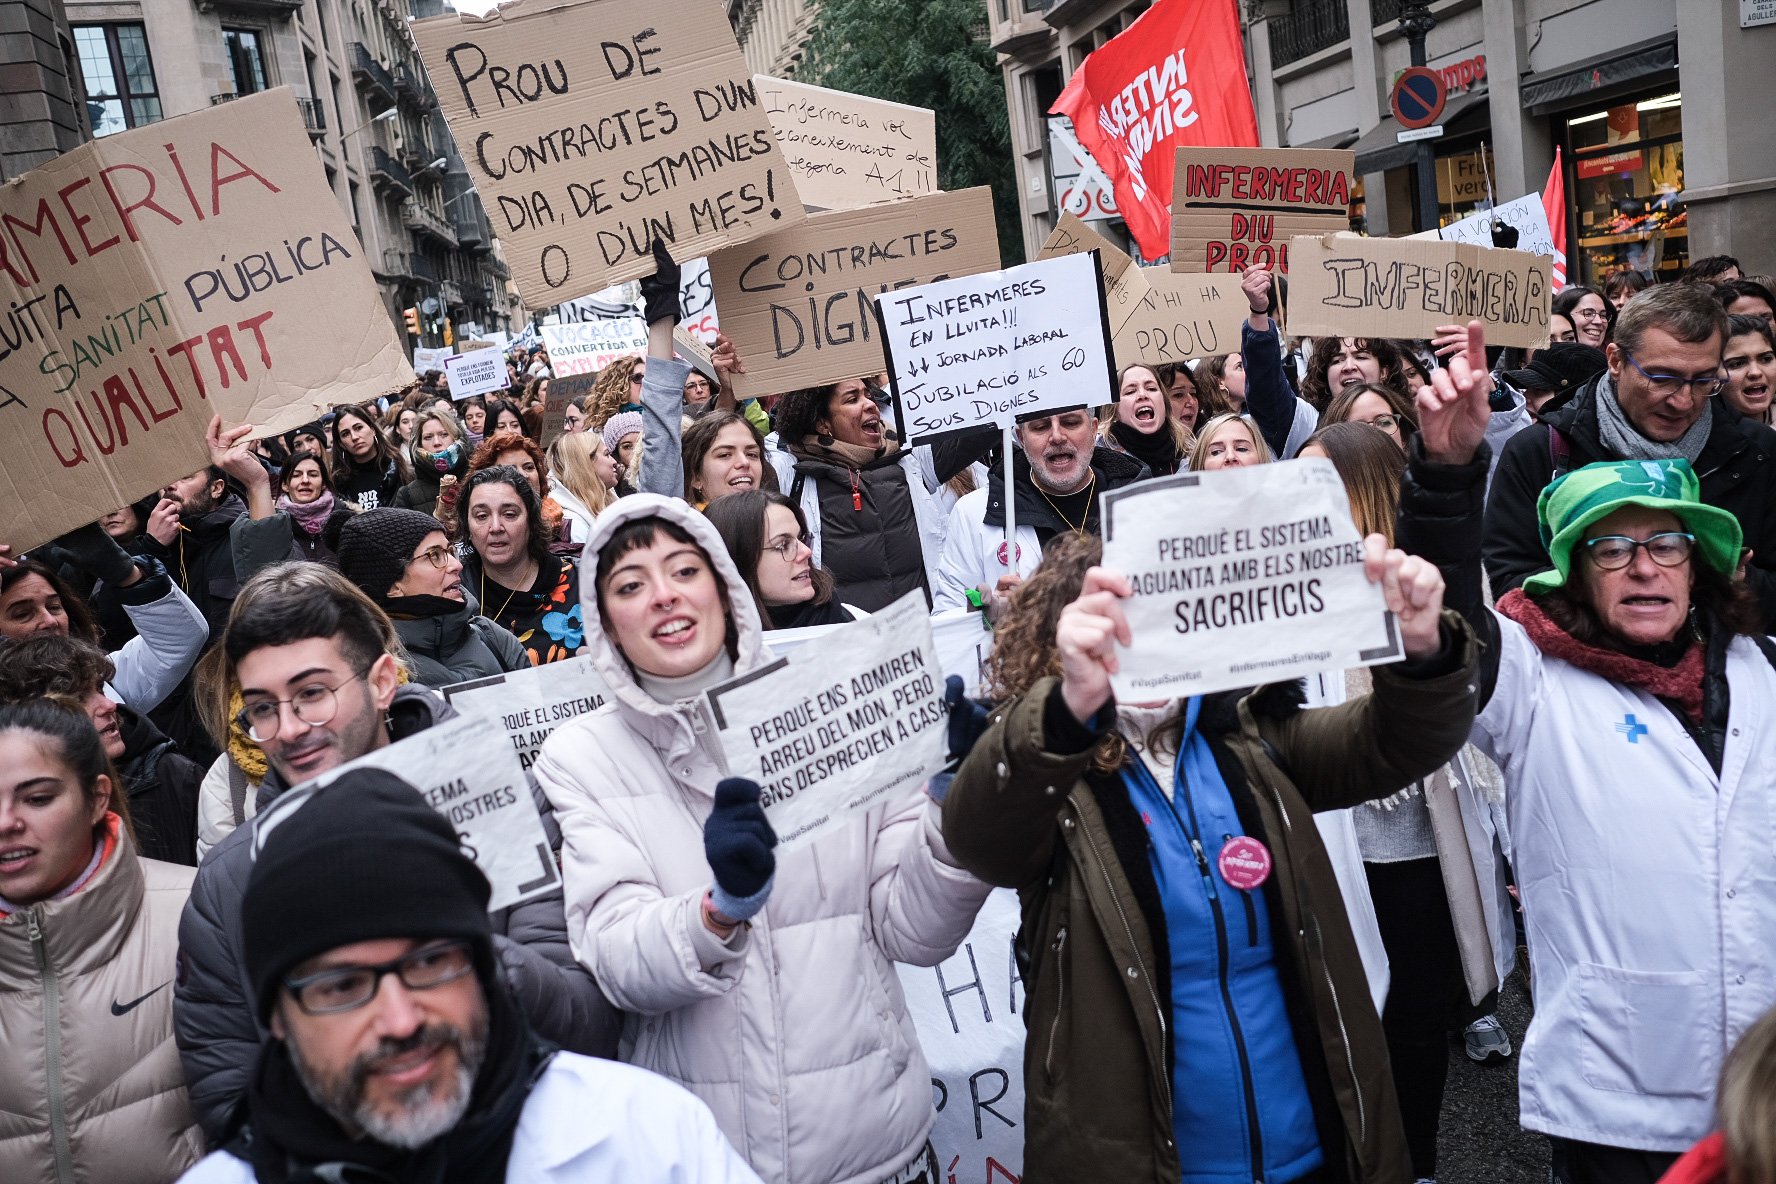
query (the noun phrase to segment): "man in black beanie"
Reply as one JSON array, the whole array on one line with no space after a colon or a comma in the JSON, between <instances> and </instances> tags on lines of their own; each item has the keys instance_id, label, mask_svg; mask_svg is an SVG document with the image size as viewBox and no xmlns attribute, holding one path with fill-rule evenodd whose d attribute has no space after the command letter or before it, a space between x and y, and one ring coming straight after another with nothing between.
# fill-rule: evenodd
<instances>
[{"instance_id":1,"label":"man in black beanie","mask_svg":"<svg viewBox=\"0 0 1776 1184\"><path fill-rule=\"evenodd\" d=\"M254 865L242 903L246 965L259 1015L271 1028L248 1091L245 1126L223 1148L187 1172L186 1182L483 1184L494 1181L608 1184L670 1180L754 1184L757 1178L726 1142L704 1104L674 1083L633 1067L556 1051L532 1035L495 969L486 877L460 849L454 829L411 786L384 770L347 771L323 788L284 795L260 822Z\"/></svg>"}]
</instances>

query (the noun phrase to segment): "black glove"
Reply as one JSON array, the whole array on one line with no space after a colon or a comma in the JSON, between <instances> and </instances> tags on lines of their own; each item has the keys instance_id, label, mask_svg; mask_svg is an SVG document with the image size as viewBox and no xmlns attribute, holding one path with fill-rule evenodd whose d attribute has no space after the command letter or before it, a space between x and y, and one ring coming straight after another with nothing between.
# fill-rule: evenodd
<instances>
[{"instance_id":1,"label":"black glove","mask_svg":"<svg viewBox=\"0 0 1776 1184\"><path fill-rule=\"evenodd\" d=\"M773 849L778 841L760 802L761 789L756 782L742 778L727 778L718 783L714 797L715 805L704 826L705 852L716 881L711 900L720 916L736 921L745 921L762 909L767 900L775 865Z\"/></svg>"},{"instance_id":2,"label":"black glove","mask_svg":"<svg viewBox=\"0 0 1776 1184\"><path fill-rule=\"evenodd\" d=\"M66 533L56 540L56 545L66 552L77 566L112 587L119 587L132 578L136 570L134 562L128 553L95 522Z\"/></svg>"},{"instance_id":3,"label":"black glove","mask_svg":"<svg viewBox=\"0 0 1776 1184\"><path fill-rule=\"evenodd\" d=\"M1495 248L1514 249L1519 245L1520 233L1516 228L1496 218L1490 225L1490 236Z\"/></svg>"},{"instance_id":4,"label":"black glove","mask_svg":"<svg viewBox=\"0 0 1776 1184\"><path fill-rule=\"evenodd\" d=\"M644 304L644 320L650 325L667 318L675 323L681 320L679 298L681 282L681 270L659 237L654 237L653 252L657 267L653 275L640 280L640 288Z\"/></svg>"}]
</instances>

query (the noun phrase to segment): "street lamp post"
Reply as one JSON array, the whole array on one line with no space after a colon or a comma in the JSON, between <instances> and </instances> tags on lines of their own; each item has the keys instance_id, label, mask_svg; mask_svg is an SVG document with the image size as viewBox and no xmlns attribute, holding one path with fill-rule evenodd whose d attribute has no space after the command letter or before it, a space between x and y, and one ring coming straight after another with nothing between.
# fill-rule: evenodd
<instances>
[{"instance_id":1,"label":"street lamp post","mask_svg":"<svg viewBox=\"0 0 1776 1184\"><path fill-rule=\"evenodd\" d=\"M399 112L397 107L391 107L386 110L372 117L363 124L342 136L341 143L366 130L375 124L389 121L397 117Z\"/></svg>"},{"instance_id":2,"label":"street lamp post","mask_svg":"<svg viewBox=\"0 0 1776 1184\"><path fill-rule=\"evenodd\" d=\"M1417 204L1417 231L1435 230L1439 221L1432 141L1426 140L1418 143L1416 160ZM1436 25L1436 18L1429 11L1426 0L1403 0L1398 26L1408 39L1411 66L1427 66L1426 38Z\"/></svg>"}]
</instances>

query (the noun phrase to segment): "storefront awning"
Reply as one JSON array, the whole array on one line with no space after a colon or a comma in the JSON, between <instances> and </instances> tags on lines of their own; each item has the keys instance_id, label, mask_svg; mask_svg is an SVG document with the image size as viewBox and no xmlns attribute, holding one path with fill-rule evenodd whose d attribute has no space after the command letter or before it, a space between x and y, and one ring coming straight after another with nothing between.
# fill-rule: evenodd
<instances>
[{"instance_id":1,"label":"storefront awning","mask_svg":"<svg viewBox=\"0 0 1776 1184\"><path fill-rule=\"evenodd\" d=\"M1360 176L1409 165L1417 158L1417 142L1401 144L1396 137L1403 130L1391 113L1352 145L1356 154L1356 174ZM1463 134L1489 123L1486 88L1478 88L1464 94L1451 97L1439 122L1445 127L1445 138Z\"/></svg>"},{"instance_id":2,"label":"storefront awning","mask_svg":"<svg viewBox=\"0 0 1776 1184\"><path fill-rule=\"evenodd\" d=\"M1358 133L1354 128L1302 143L1290 143L1287 147L1307 149L1340 149L1348 147L1358 139Z\"/></svg>"},{"instance_id":3,"label":"storefront awning","mask_svg":"<svg viewBox=\"0 0 1776 1184\"><path fill-rule=\"evenodd\" d=\"M1677 44L1674 34L1581 61L1555 73L1526 75L1520 81L1521 104L1533 114L1546 114L1555 108L1594 95L1601 99L1612 97L1623 88L1657 75L1671 73L1678 68Z\"/></svg>"}]
</instances>

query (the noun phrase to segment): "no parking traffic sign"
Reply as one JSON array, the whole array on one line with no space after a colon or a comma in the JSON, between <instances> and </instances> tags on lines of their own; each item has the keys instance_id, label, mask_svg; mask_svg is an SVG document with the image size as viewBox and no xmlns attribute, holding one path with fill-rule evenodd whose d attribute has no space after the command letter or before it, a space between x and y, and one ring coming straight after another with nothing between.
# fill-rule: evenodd
<instances>
[{"instance_id":1,"label":"no parking traffic sign","mask_svg":"<svg viewBox=\"0 0 1776 1184\"><path fill-rule=\"evenodd\" d=\"M1433 124L1444 112L1448 90L1441 76L1428 68L1415 66L1404 71L1395 83L1390 102L1393 114L1403 129L1417 129Z\"/></svg>"}]
</instances>

